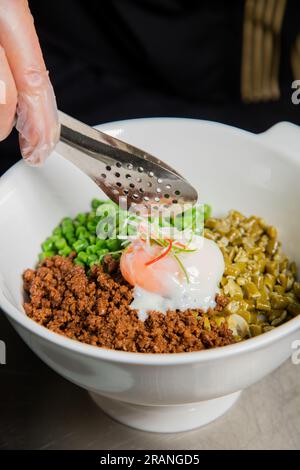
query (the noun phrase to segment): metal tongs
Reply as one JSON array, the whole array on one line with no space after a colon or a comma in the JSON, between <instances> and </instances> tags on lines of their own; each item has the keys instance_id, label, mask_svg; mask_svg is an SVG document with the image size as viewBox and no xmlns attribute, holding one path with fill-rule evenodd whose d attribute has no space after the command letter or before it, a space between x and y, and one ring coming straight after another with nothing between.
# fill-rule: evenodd
<instances>
[{"instance_id":1,"label":"metal tongs","mask_svg":"<svg viewBox=\"0 0 300 470\"><path fill-rule=\"evenodd\" d=\"M121 198L126 198L128 207L134 203L152 207L158 204L195 203L198 197L197 191L174 169L160 160L144 151L93 128L59 111L59 115L61 126L60 142L58 148L60 154L78 167L94 181L110 199L119 204Z\"/></svg>"}]
</instances>

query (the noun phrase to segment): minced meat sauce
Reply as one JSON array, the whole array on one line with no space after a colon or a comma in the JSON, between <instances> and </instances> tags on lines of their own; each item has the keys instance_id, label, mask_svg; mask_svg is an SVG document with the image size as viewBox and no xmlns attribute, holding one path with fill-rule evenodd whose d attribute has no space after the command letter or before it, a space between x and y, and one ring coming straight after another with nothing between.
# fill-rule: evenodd
<instances>
[{"instance_id":1,"label":"minced meat sauce","mask_svg":"<svg viewBox=\"0 0 300 470\"><path fill-rule=\"evenodd\" d=\"M118 350L145 353L172 353L196 351L227 345L236 342L225 322L218 326L213 320L209 320L209 328L201 310L169 311L165 314L154 311L149 312L148 318L143 322L138 319L137 311L131 309L130 304L133 298L132 287L123 279L119 269L119 263L110 257L105 258L103 265L95 265L87 276L83 267L74 264L71 256L67 258L58 256L54 256L43 261L36 270L28 269L23 273L24 287L27 298L24 306L26 314L35 321L52 331L91 345ZM218 296L216 310L221 312L227 302L226 297Z\"/></svg>"}]
</instances>

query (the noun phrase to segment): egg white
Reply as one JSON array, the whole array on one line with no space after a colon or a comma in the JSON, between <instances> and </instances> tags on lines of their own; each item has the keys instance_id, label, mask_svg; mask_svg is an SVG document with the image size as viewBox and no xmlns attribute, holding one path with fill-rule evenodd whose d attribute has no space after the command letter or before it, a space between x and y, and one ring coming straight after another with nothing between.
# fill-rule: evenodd
<instances>
[{"instance_id":1,"label":"egg white","mask_svg":"<svg viewBox=\"0 0 300 470\"><path fill-rule=\"evenodd\" d=\"M158 281L163 283L165 295L163 296L159 294L147 291L137 286L134 287L134 299L129 307L136 309L140 320L144 321L148 317L148 312L153 310L161 312L165 314L168 310L177 310L184 311L188 309L201 309L205 311L216 306L215 298L219 290L219 284L224 272L225 266L223 255L217 244L212 240L199 236L194 236L191 247L196 250L189 253L179 253L178 256L186 271L188 278L178 264L178 270L169 273L161 279L159 267L159 262L152 265L151 269L155 271Z\"/></svg>"}]
</instances>

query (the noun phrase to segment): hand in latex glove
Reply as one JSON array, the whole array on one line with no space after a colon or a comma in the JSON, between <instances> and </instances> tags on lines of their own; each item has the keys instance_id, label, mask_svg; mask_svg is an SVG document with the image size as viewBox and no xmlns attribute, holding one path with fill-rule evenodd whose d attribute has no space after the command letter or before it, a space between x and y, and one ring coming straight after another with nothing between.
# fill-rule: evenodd
<instances>
[{"instance_id":1,"label":"hand in latex glove","mask_svg":"<svg viewBox=\"0 0 300 470\"><path fill-rule=\"evenodd\" d=\"M34 26L27 0L0 0L0 140L6 139L16 121L16 127L19 132L19 137L21 152L25 160L32 165L40 165L53 149L59 139L59 126L56 102L52 86L44 62L37 35Z\"/></svg>"}]
</instances>

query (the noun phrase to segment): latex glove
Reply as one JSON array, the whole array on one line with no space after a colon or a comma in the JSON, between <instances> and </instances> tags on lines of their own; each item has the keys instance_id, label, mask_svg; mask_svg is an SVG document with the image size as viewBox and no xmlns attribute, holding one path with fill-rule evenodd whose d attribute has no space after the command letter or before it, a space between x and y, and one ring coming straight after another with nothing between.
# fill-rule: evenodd
<instances>
[{"instance_id":1,"label":"latex glove","mask_svg":"<svg viewBox=\"0 0 300 470\"><path fill-rule=\"evenodd\" d=\"M19 134L20 147L22 155L26 161L32 165L41 165L57 143L60 132L55 96L45 65L27 0L0 0L0 140L6 139L15 123Z\"/></svg>"}]
</instances>

